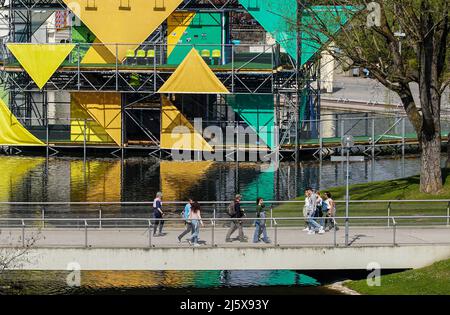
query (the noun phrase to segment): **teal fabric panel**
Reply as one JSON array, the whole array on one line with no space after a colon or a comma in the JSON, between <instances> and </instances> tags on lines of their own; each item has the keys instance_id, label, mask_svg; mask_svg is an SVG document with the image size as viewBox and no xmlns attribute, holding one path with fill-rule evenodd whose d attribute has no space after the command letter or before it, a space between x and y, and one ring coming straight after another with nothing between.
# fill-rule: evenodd
<instances>
[{"instance_id":1,"label":"teal fabric panel","mask_svg":"<svg viewBox=\"0 0 450 315\"><path fill-rule=\"evenodd\" d=\"M247 10L262 26L265 30L271 34L285 51L295 60L297 60L297 34L295 30L297 22L297 0L287 0L283 1L273 0L238 0ZM305 10L302 19L302 24L308 27L311 30L302 34L302 52L301 61L302 65L308 62L318 52L322 46L328 42L328 38L315 27L316 22L313 17L317 15L317 18L329 27L329 32L336 33L341 27L347 23L352 14L358 10L355 6L313 6L309 9ZM311 10L315 12L313 16Z\"/></svg>"},{"instance_id":2,"label":"teal fabric panel","mask_svg":"<svg viewBox=\"0 0 450 315\"><path fill-rule=\"evenodd\" d=\"M199 45L195 47L200 51L204 49L209 49L212 55L212 50L221 50L222 36L222 30L221 13L196 13L192 20L190 25L187 27L186 32L181 38L180 45L176 46L168 58L168 64L172 64L177 65L181 63L193 47L189 45Z\"/></svg>"},{"instance_id":3,"label":"teal fabric panel","mask_svg":"<svg viewBox=\"0 0 450 315\"><path fill-rule=\"evenodd\" d=\"M252 95L246 94L236 94L234 95L226 95L227 104L232 107L235 112L239 114L242 118L256 133L261 140L269 147L273 149L274 147L273 135L274 117L274 96L270 95L256 94Z\"/></svg>"}]
</instances>

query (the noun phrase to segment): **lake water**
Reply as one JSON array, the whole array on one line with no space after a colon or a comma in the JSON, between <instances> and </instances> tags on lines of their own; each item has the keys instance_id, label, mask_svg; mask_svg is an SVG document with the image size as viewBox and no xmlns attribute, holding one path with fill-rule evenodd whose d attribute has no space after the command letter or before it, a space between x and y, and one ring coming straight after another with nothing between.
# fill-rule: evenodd
<instances>
[{"instance_id":1,"label":"lake water","mask_svg":"<svg viewBox=\"0 0 450 315\"><path fill-rule=\"evenodd\" d=\"M93 159L86 162L73 158L46 158L0 156L0 201L151 201L157 191L162 191L166 201L185 200L190 197L201 201L230 200L236 192L242 193L245 200L254 200L259 195L268 200L284 200L296 197L308 186L321 189L345 184L345 164L340 163L309 161L298 164L282 161L278 172L262 172L262 164L252 163L179 162L159 161L143 158L131 158L124 161L109 159ZM204 289L237 290L244 288L260 288L263 293L274 294L288 290L297 294L332 293L321 286L319 281L307 275L292 271L201 271L191 272L181 271L143 272L82 272L82 288L71 288L66 285L67 272L9 272L2 275L0 292L37 293L51 294L58 293L81 293L85 294L104 293L140 293L151 294L163 290L167 292L187 292ZM403 158L384 158L351 164L351 183L362 183L414 175L420 170L417 156ZM3 217L25 215L29 208L3 205L0 212ZM54 207L51 211L62 216L71 216L72 208ZM119 209L119 215L128 214L134 208Z\"/></svg>"}]
</instances>

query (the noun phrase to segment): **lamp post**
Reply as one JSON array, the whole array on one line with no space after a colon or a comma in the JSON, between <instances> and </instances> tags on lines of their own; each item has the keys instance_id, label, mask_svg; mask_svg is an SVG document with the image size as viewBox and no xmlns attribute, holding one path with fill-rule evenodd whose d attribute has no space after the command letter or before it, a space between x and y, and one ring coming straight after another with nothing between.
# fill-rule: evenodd
<instances>
[{"instance_id":1,"label":"lamp post","mask_svg":"<svg viewBox=\"0 0 450 315\"><path fill-rule=\"evenodd\" d=\"M345 245L348 246L349 242L349 222L348 218L349 214L349 158L350 148L354 146L354 141L353 136L349 135L346 135L342 137L342 147L346 149L347 152L346 157L347 166L346 167L346 194L345 201L346 199L345 229Z\"/></svg>"}]
</instances>

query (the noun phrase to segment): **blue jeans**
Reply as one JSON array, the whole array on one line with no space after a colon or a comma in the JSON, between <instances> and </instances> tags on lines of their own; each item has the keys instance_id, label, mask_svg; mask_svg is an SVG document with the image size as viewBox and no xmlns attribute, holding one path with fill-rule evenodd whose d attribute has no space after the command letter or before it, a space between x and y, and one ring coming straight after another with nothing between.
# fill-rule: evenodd
<instances>
[{"instance_id":1,"label":"blue jeans","mask_svg":"<svg viewBox=\"0 0 450 315\"><path fill-rule=\"evenodd\" d=\"M310 229L316 231L316 232L320 230L321 225L315 221L315 211L308 216L308 220L307 221Z\"/></svg>"},{"instance_id":2,"label":"blue jeans","mask_svg":"<svg viewBox=\"0 0 450 315\"><path fill-rule=\"evenodd\" d=\"M328 214L328 210L323 210L323 215L319 220L321 226L324 227L325 225L325 220Z\"/></svg>"},{"instance_id":3,"label":"blue jeans","mask_svg":"<svg viewBox=\"0 0 450 315\"><path fill-rule=\"evenodd\" d=\"M192 220L192 231L193 231L192 235L191 240L194 244L197 243L198 243L198 239L199 233L200 224L199 220Z\"/></svg>"},{"instance_id":4,"label":"blue jeans","mask_svg":"<svg viewBox=\"0 0 450 315\"><path fill-rule=\"evenodd\" d=\"M269 239L267 233L266 226L265 224L261 224L260 220L256 220L255 223L255 230L253 238L253 242L256 243L258 242L261 235L262 233L263 237L262 240L265 242L269 242Z\"/></svg>"}]
</instances>

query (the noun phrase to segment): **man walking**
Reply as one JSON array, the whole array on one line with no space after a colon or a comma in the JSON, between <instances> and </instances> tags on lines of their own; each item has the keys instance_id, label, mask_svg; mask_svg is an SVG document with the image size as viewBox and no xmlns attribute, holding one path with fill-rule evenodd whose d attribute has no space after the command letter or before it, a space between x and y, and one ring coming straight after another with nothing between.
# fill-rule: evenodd
<instances>
[{"instance_id":1,"label":"man walking","mask_svg":"<svg viewBox=\"0 0 450 315\"><path fill-rule=\"evenodd\" d=\"M305 198L307 214L307 220L309 227L308 235L309 234L314 234L317 232L322 235L324 232L323 228L320 224L315 221L317 204L317 197L316 195L311 188L307 188L305 191L306 200Z\"/></svg>"},{"instance_id":2,"label":"man walking","mask_svg":"<svg viewBox=\"0 0 450 315\"><path fill-rule=\"evenodd\" d=\"M225 242L232 242L231 235L237 230L239 230L239 241L242 242L247 242L248 238L244 236L243 227L243 221L238 219L245 217L244 209L242 209L240 203L241 199L241 195L237 194L235 197L234 201L229 205L228 209L228 213L231 218L233 218L232 222L231 220L231 225L227 233Z\"/></svg>"},{"instance_id":3,"label":"man walking","mask_svg":"<svg viewBox=\"0 0 450 315\"><path fill-rule=\"evenodd\" d=\"M190 216L191 209L193 202L192 198L191 200L190 198L187 204L186 204L184 209L182 213L182 217L184 218L185 222L185 229L178 237L178 241L181 243L183 237L190 232L193 233L193 228L192 223L189 219L189 214Z\"/></svg>"}]
</instances>

